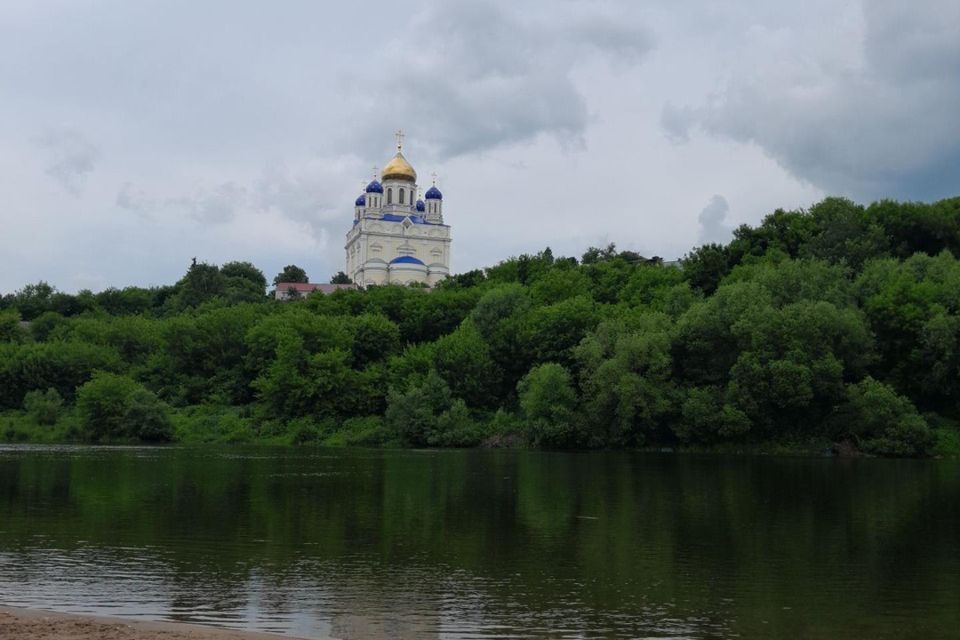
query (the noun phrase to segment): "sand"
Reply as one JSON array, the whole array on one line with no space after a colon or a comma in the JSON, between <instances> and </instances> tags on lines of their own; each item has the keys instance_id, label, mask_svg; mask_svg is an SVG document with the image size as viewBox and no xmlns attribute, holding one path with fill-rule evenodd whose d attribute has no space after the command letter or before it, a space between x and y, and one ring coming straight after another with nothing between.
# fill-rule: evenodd
<instances>
[{"instance_id":1,"label":"sand","mask_svg":"<svg viewBox=\"0 0 960 640\"><path fill-rule=\"evenodd\" d=\"M289 640L290 636L240 631L177 623L132 621L118 618L57 613L45 610L27 609L0 606L0 640L197 640L201 639L220 640L276 640L283 638Z\"/></svg>"}]
</instances>

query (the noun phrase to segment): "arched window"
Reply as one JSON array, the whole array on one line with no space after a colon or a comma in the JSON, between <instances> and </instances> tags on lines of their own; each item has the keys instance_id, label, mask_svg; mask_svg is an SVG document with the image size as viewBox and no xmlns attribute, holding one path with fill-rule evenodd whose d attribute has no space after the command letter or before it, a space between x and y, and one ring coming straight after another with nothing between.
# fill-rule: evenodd
<instances>
[{"instance_id":1,"label":"arched window","mask_svg":"<svg viewBox=\"0 0 960 640\"><path fill-rule=\"evenodd\" d=\"M392 188L388 188L387 191L387 205L392 204Z\"/></svg>"},{"instance_id":2,"label":"arched window","mask_svg":"<svg viewBox=\"0 0 960 640\"><path fill-rule=\"evenodd\" d=\"M404 205L405 201L404 189L400 188L402 189L399 189L399 203Z\"/></svg>"}]
</instances>

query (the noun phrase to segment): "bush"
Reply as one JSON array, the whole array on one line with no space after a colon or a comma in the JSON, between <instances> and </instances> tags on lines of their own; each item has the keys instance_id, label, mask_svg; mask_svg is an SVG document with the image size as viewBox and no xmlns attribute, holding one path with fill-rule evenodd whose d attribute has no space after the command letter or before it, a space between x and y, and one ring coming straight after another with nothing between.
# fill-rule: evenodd
<instances>
[{"instance_id":1,"label":"bush","mask_svg":"<svg viewBox=\"0 0 960 640\"><path fill-rule=\"evenodd\" d=\"M138 440L151 442L165 442L173 439L174 431L166 405L162 402L151 392L142 388L133 393L127 400L123 416L123 420L129 433L134 434Z\"/></svg>"},{"instance_id":2,"label":"bush","mask_svg":"<svg viewBox=\"0 0 960 640\"><path fill-rule=\"evenodd\" d=\"M383 420L377 416L351 418L343 422L339 430L328 437L323 443L328 446L381 446L389 442L389 433L384 427Z\"/></svg>"},{"instance_id":3,"label":"bush","mask_svg":"<svg viewBox=\"0 0 960 640\"><path fill-rule=\"evenodd\" d=\"M576 394L572 386L570 375L563 366L553 363L546 363L532 369L518 384L519 401L527 422L528 437L535 446L560 447L574 446L580 438L574 420L574 410L576 402Z\"/></svg>"},{"instance_id":4,"label":"bush","mask_svg":"<svg viewBox=\"0 0 960 640\"><path fill-rule=\"evenodd\" d=\"M167 406L156 398L154 394L135 381L125 376L102 372L97 372L93 378L77 390L77 409L86 438L94 441L127 440L165 441L172 438L173 430Z\"/></svg>"},{"instance_id":5,"label":"bush","mask_svg":"<svg viewBox=\"0 0 960 640\"><path fill-rule=\"evenodd\" d=\"M45 391L41 391L37 390L28 392L24 397L23 408L38 424L45 425L52 425L56 423L61 413L63 400L59 393L54 388L50 388Z\"/></svg>"},{"instance_id":6,"label":"bush","mask_svg":"<svg viewBox=\"0 0 960 640\"><path fill-rule=\"evenodd\" d=\"M848 386L846 404L840 409L840 417L848 427L849 432L859 443L861 449L869 453L888 456L915 456L928 455L934 444L934 434L925 420L919 415L911 402L906 398L897 394L891 387L868 376L862 382Z\"/></svg>"},{"instance_id":7,"label":"bush","mask_svg":"<svg viewBox=\"0 0 960 640\"><path fill-rule=\"evenodd\" d=\"M470 447L478 445L483 439L484 433L482 428L472 418L466 405L462 399L455 399L449 410L444 412L438 417L436 431L431 435L430 442L431 446L456 447Z\"/></svg>"},{"instance_id":8,"label":"bush","mask_svg":"<svg viewBox=\"0 0 960 640\"><path fill-rule=\"evenodd\" d=\"M437 431L439 415L450 408L452 400L449 387L435 371L431 371L428 375L405 390L391 389L388 398L388 404L384 419L385 426L402 443L415 446L430 445Z\"/></svg>"},{"instance_id":9,"label":"bush","mask_svg":"<svg viewBox=\"0 0 960 640\"><path fill-rule=\"evenodd\" d=\"M22 343L25 339L26 335L20 324L21 317L19 312L15 310L0 311L0 342Z\"/></svg>"}]
</instances>

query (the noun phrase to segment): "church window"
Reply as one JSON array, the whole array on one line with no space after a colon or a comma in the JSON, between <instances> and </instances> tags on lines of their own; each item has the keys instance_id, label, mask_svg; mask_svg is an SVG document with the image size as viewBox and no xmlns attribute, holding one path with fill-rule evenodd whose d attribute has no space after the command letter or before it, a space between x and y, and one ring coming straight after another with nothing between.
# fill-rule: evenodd
<instances>
[{"instance_id":1,"label":"church window","mask_svg":"<svg viewBox=\"0 0 960 640\"><path fill-rule=\"evenodd\" d=\"M392 204L393 196L392 188L388 188L387 191L387 205Z\"/></svg>"},{"instance_id":2,"label":"church window","mask_svg":"<svg viewBox=\"0 0 960 640\"><path fill-rule=\"evenodd\" d=\"M399 189L399 203L404 205L405 201L404 189L400 188L402 189Z\"/></svg>"}]
</instances>

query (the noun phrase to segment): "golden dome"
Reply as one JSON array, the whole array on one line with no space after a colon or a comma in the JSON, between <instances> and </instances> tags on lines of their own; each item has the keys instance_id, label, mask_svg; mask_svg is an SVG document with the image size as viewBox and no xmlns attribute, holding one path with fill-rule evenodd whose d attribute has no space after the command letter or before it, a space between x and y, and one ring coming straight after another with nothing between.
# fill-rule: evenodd
<instances>
[{"instance_id":1,"label":"golden dome","mask_svg":"<svg viewBox=\"0 0 960 640\"><path fill-rule=\"evenodd\" d=\"M416 182L416 172L399 150L396 155L389 161L382 171L382 180L398 179Z\"/></svg>"}]
</instances>

